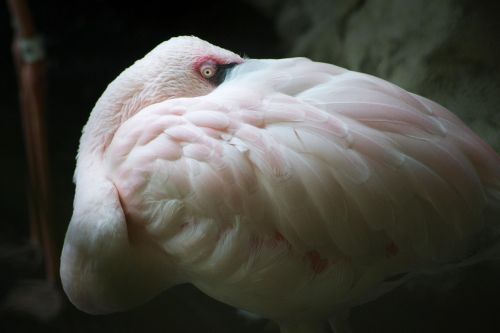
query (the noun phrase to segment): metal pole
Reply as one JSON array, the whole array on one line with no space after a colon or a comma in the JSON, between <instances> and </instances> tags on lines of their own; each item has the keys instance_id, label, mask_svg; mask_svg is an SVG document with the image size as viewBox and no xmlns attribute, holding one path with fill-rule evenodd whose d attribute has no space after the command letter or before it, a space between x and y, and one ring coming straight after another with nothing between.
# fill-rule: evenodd
<instances>
[{"instance_id":1,"label":"metal pole","mask_svg":"<svg viewBox=\"0 0 500 333\"><path fill-rule=\"evenodd\" d=\"M45 84L45 67L44 54L41 39L36 33L33 21L26 0L7 0L13 23L15 34L12 47L13 56L17 69L19 84L19 94L27 157L29 174L28 196L30 212L31 240L42 249L47 280L54 283L58 281L58 270L59 262L52 234L51 195L47 154L46 136L44 120Z\"/></svg>"}]
</instances>

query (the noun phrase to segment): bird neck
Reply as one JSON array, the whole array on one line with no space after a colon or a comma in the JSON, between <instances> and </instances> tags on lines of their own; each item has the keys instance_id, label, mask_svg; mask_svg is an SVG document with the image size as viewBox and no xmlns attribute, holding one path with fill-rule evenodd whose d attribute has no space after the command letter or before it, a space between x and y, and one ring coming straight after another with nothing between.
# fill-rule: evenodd
<instances>
[{"instance_id":1,"label":"bird neck","mask_svg":"<svg viewBox=\"0 0 500 333\"><path fill-rule=\"evenodd\" d=\"M66 236L61 261L61 277L64 290L77 307L89 313L105 313L125 310L149 300L163 290L175 284L175 272L171 270L167 259L163 253L155 248L152 242L131 242L127 225L117 192L112 182L107 179L99 165L95 162L88 164L77 173L76 180L77 186L75 195L73 215Z\"/></svg>"},{"instance_id":2,"label":"bird neck","mask_svg":"<svg viewBox=\"0 0 500 333\"><path fill-rule=\"evenodd\" d=\"M128 72L126 71L108 86L94 107L84 128L80 143L79 154L84 153L89 154L96 153L101 156L109 144L120 125L138 111L142 107L147 105L146 101L139 103L142 84L132 75L124 75Z\"/></svg>"}]
</instances>

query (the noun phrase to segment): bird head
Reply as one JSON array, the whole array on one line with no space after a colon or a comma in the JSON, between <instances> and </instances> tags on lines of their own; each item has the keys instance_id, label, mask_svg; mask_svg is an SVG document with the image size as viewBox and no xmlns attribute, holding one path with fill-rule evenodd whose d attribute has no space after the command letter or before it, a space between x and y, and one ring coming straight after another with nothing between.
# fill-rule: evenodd
<instances>
[{"instance_id":1,"label":"bird head","mask_svg":"<svg viewBox=\"0 0 500 333\"><path fill-rule=\"evenodd\" d=\"M81 140L80 150L86 146L103 151L107 146L117 128L126 120L142 109L152 104L175 98L202 96L209 93L222 83L229 69L244 61L241 57L232 52L213 45L194 36L182 36L170 39L160 44L142 58L121 73L107 88L94 107ZM87 140L95 144L86 145Z\"/></svg>"},{"instance_id":2,"label":"bird head","mask_svg":"<svg viewBox=\"0 0 500 333\"><path fill-rule=\"evenodd\" d=\"M172 98L201 96L209 93L221 82L227 69L243 61L243 59L234 53L213 45L196 37L188 37L184 36L173 38L160 44L150 52L142 59L138 61L115 80L119 88L129 91L132 95L128 102L134 102L142 107L146 104ZM132 99L140 99L138 103Z\"/></svg>"}]
</instances>

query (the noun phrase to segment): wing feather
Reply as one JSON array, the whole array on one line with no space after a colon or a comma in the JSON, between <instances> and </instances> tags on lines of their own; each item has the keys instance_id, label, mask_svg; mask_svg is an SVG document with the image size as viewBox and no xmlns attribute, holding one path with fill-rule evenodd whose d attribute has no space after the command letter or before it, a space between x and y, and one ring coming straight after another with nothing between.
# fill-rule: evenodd
<instances>
[{"instance_id":1,"label":"wing feather","mask_svg":"<svg viewBox=\"0 0 500 333\"><path fill-rule=\"evenodd\" d=\"M151 220L150 232L164 239L165 248L176 253L191 248L195 258L218 257L225 268L235 263L235 257L227 258L224 249L242 254L253 242L246 232L269 240L277 230L296 251L302 253L316 249L330 258L349 258L362 261L372 257L385 258L387 244L393 241L401 252L415 256L416 260L443 260L457 251L452 242L463 240L462 252L466 247L466 239L482 227L481 213L487 203L484 188L487 183L499 183L498 157L454 116L436 104L374 77L300 59L281 61L250 61L236 69L225 83L206 96L166 101L142 110L126 122L115 135L107 154L111 173L131 220L144 221ZM212 243L221 243L206 254L201 249ZM163 230L170 227L178 233ZM182 233L183 228L188 228L189 233ZM227 243L230 238L237 243Z\"/></svg>"}]
</instances>

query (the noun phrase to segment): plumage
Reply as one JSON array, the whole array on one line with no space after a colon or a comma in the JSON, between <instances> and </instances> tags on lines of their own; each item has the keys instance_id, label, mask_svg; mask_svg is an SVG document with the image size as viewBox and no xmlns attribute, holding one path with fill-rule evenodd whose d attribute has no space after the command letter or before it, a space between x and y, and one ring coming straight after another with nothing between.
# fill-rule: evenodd
<instances>
[{"instance_id":1,"label":"plumage","mask_svg":"<svg viewBox=\"0 0 500 333\"><path fill-rule=\"evenodd\" d=\"M82 136L75 175L76 191L73 215L63 248L61 275L66 293L79 308L92 313L122 310L145 301L175 283L190 282L216 299L281 322L285 332L310 322L314 332L316 323L389 289L384 281L398 274L429 270L476 255L491 244L480 244L481 234L498 229L498 219L488 217L486 212L500 203L500 157L446 108L375 77L302 58L271 60L245 59L193 37L178 37L165 42L127 70L111 84L96 105ZM234 65L218 87L192 71L199 58Z\"/></svg>"}]
</instances>

